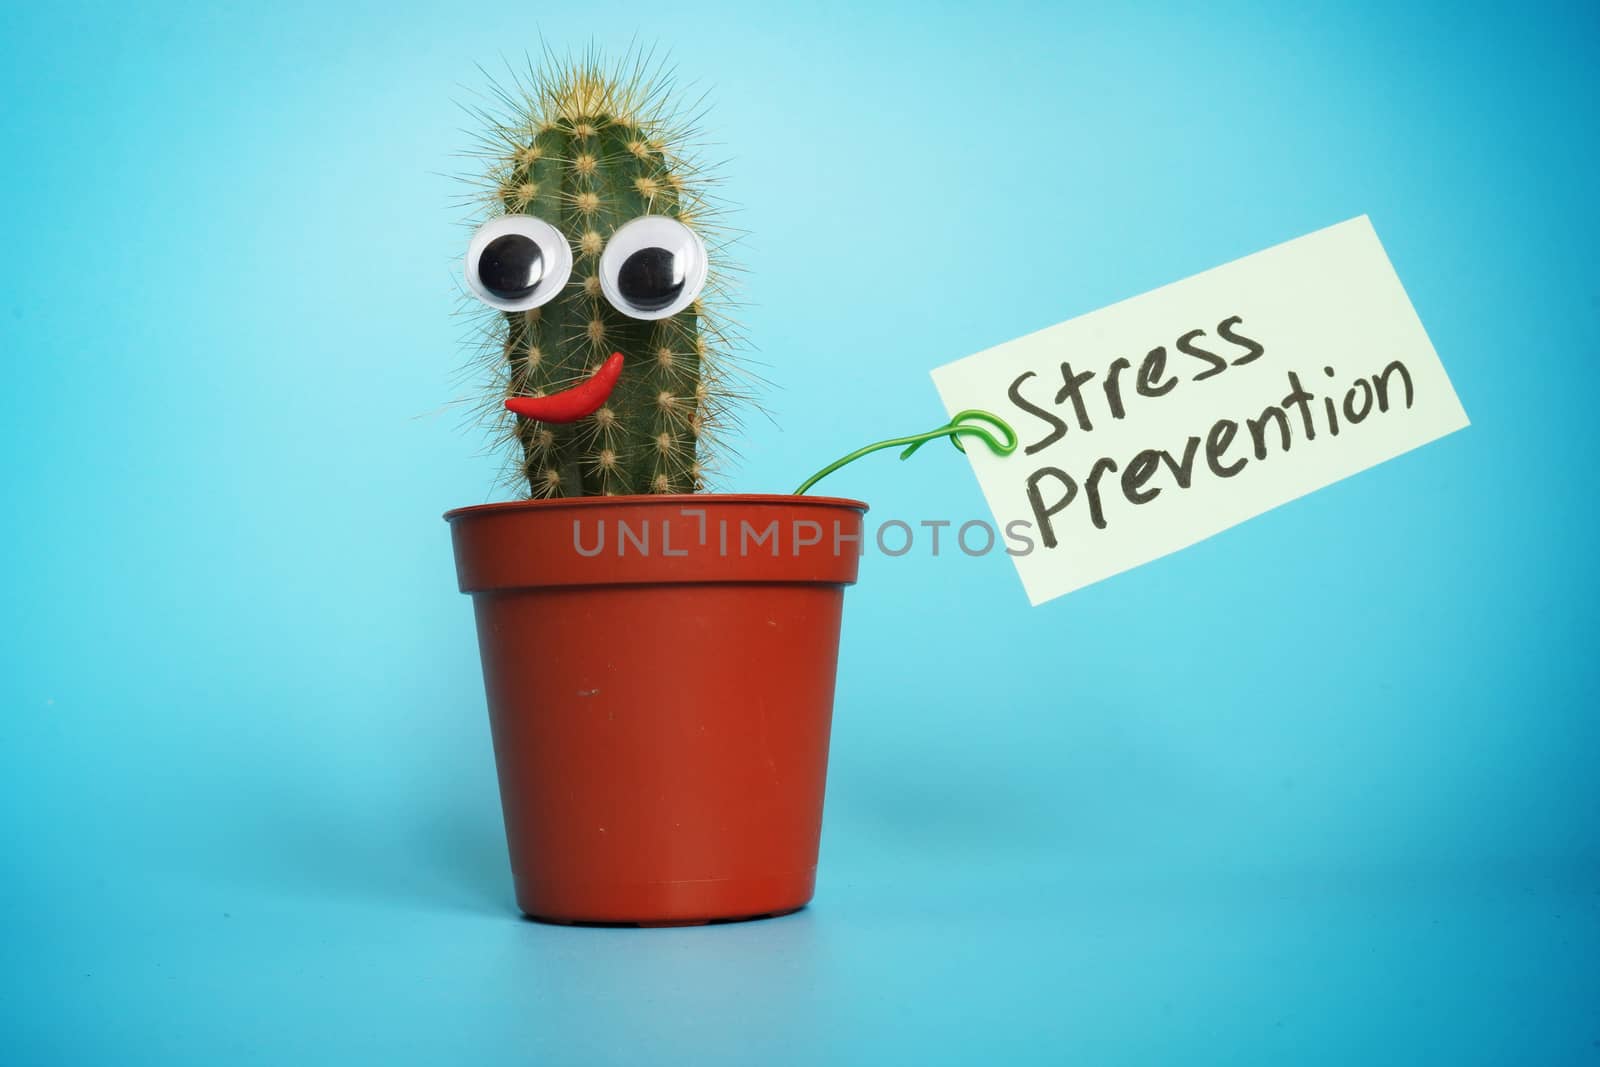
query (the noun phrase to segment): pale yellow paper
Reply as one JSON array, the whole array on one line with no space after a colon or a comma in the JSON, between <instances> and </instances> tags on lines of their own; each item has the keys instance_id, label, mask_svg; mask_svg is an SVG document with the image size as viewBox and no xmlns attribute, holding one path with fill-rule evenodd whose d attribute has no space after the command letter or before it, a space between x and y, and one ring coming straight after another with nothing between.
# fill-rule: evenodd
<instances>
[{"instance_id":1,"label":"pale yellow paper","mask_svg":"<svg viewBox=\"0 0 1600 1067\"><path fill-rule=\"evenodd\" d=\"M1006 392L1020 373L1035 371L1022 394L1066 419L1071 428L1063 438L1034 454L997 457L978 445L965 450L999 528L1035 517L1026 493L1028 475L1044 465L1062 468L1080 484L1079 495L1053 521L1060 544L1013 558L1028 595L1036 605L1195 543L1242 521L1464 427L1469 420L1369 221L1364 215L945 365L932 375L948 413L976 407L996 412L1016 426L1025 445L1046 436L1050 426L1016 407ZM1166 449L1179 459L1191 434L1201 438L1189 490L1180 490L1164 464L1145 486L1163 491L1143 506L1129 504L1114 472L1101 477L1106 529L1092 527L1082 484L1096 458L1111 457L1121 470L1142 449ZM1397 375L1390 375L1391 409L1349 426L1341 411L1338 437L1326 432L1325 395L1340 405L1354 380L1379 374L1394 359L1403 360L1414 385L1413 407L1407 410ZM1274 427L1268 457L1256 460L1245 418L1259 416L1265 404L1282 405L1291 369L1313 394L1316 438L1307 441L1298 408L1288 409L1293 435L1290 451L1281 452ZM1207 331L1196 343L1229 359L1245 354L1217 337L1216 324L1231 316L1243 317L1234 331L1260 341L1268 349L1260 358L1196 383L1190 379L1207 365L1173 350L1176 338L1196 328ZM1206 465L1207 431L1223 417L1240 423L1239 434L1220 462L1245 457L1246 467L1233 478L1218 478ZM1063 361L1097 374L1082 390L1093 430L1082 433L1070 404L1052 406ZM1164 397L1138 396L1134 386L1143 356L1158 344L1167 348L1167 377L1177 373L1180 383ZM1106 369L1120 355L1133 363L1121 376L1126 416L1112 420L1103 388ZM1058 495L1058 482L1045 478L1040 491L1050 500Z\"/></svg>"}]
</instances>

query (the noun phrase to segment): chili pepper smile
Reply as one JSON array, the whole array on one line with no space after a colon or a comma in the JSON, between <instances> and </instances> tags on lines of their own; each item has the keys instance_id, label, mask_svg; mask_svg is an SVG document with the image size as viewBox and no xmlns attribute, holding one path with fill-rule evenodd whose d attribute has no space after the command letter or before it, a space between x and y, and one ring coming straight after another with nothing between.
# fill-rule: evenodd
<instances>
[{"instance_id":1,"label":"chili pepper smile","mask_svg":"<svg viewBox=\"0 0 1600 1067\"><path fill-rule=\"evenodd\" d=\"M571 423L592 414L606 402L617 382L622 370L624 358L620 352L614 352L589 377L575 385L555 393L543 396L520 396L507 398L504 402L505 409L523 417L549 423Z\"/></svg>"}]
</instances>

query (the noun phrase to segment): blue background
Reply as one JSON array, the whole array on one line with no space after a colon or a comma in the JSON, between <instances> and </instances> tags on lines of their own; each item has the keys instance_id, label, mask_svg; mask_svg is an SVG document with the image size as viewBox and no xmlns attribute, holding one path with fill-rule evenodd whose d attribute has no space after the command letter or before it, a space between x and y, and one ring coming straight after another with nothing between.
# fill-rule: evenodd
<instances>
[{"instance_id":1,"label":"blue background","mask_svg":"<svg viewBox=\"0 0 1600 1067\"><path fill-rule=\"evenodd\" d=\"M1597 18L1593 6L1483 9L1256 3L1108 10L1048 4L581 5L571 9L373 4L10 6L0 15L4 212L4 660L0 678L0 1058L8 1063L665 1062L1567 1063L1600 1059L1600 869L1594 604ZM783 920L686 930L563 929L514 917L469 604L456 592L443 509L486 499L497 464L460 425L453 273L465 236L450 203L475 65L537 48L541 32L555 47L658 39L711 92L751 271L747 314L776 423L752 419L729 489L779 491L860 442L938 423L931 366L1355 215L1370 214L1474 422L1472 428L1148 566L1033 610L1005 557L870 557L847 602L820 890L813 908ZM828 490L869 499L879 520L986 515L965 462L933 447L904 465L882 455L836 475Z\"/></svg>"}]
</instances>

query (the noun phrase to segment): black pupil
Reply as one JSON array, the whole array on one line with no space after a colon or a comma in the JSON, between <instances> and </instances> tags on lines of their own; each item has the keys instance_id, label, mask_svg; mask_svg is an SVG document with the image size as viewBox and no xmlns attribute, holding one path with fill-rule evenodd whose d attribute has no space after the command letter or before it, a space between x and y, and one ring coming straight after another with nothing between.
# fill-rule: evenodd
<instances>
[{"instance_id":1,"label":"black pupil","mask_svg":"<svg viewBox=\"0 0 1600 1067\"><path fill-rule=\"evenodd\" d=\"M479 279L485 289L498 298L512 300L526 297L532 293L543 275L543 258L538 243L522 234L505 234L490 241L480 255L478 266Z\"/></svg>"},{"instance_id":2,"label":"black pupil","mask_svg":"<svg viewBox=\"0 0 1600 1067\"><path fill-rule=\"evenodd\" d=\"M617 279L618 289L626 301L635 308L648 311L658 310L671 304L684 289L686 277L678 258L668 249L657 247L647 247L634 252L621 265Z\"/></svg>"}]
</instances>

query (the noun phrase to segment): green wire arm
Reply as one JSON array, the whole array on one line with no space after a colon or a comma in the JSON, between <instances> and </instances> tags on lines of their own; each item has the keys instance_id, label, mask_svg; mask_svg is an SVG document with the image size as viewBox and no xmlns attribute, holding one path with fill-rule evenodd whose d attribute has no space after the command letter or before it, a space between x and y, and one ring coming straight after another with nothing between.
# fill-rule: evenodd
<instances>
[{"instance_id":1,"label":"green wire arm","mask_svg":"<svg viewBox=\"0 0 1600 1067\"><path fill-rule=\"evenodd\" d=\"M947 424L923 433L873 443L856 450L826 466L806 480L796 489L794 495L803 495L823 478L854 461L879 450L904 446L899 459L906 460L926 442L942 437L948 437L957 449L964 452L965 448L959 438L964 435L978 438L994 455L1005 456L1015 451L1018 441L1015 431L1005 420L987 410L970 409L957 413ZM995 437L997 431L1002 439Z\"/></svg>"}]
</instances>

